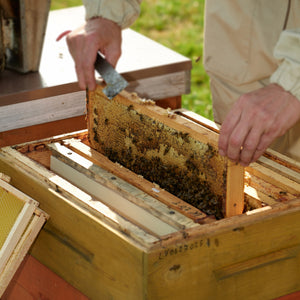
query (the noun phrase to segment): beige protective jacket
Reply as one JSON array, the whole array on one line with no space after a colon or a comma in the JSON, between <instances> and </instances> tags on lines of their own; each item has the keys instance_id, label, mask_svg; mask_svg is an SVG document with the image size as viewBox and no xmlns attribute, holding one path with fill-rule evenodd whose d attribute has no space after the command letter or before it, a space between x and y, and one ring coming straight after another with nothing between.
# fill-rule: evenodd
<instances>
[{"instance_id":1,"label":"beige protective jacket","mask_svg":"<svg viewBox=\"0 0 300 300\"><path fill-rule=\"evenodd\" d=\"M300 0L291 0L291 6L288 14L288 0L207 0L205 8L205 35L204 66L211 80L211 88L215 121L221 123L235 101L243 94L262 87L272 82L279 84L286 90L292 93L300 100ZM83 0L86 10L86 19L97 16L101 16L114 21L124 28L129 27L139 15L141 0ZM286 135L276 141L271 147L300 161L300 121ZM284 26L287 19L285 31Z\"/></svg>"},{"instance_id":2,"label":"beige protective jacket","mask_svg":"<svg viewBox=\"0 0 300 300\"><path fill-rule=\"evenodd\" d=\"M243 94L258 89L272 82L276 83L293 94L300 100L300 0L291 0L291 7L288 15L288 0L206 0L204 64L206 70L210 78L215 120L221 123L235 101ZM273 144L272 148L300 161L300 121L290 131ZM287 18L286 30L284 25Z\"/></svg>"},{"instance_id":3,"label":"beige protective jacket","mask_svg":"<svg viewBox=\"0 0 300 300\"><path fill-rule=\"evenodd\" d=\"M100 16L113 21L117 23L121 28L126 28L130 26L136 19L139 15L140 11L140 4L143 0L82 0L86 10L86 20L95 17Z\"/></svg>"}]
</instances>

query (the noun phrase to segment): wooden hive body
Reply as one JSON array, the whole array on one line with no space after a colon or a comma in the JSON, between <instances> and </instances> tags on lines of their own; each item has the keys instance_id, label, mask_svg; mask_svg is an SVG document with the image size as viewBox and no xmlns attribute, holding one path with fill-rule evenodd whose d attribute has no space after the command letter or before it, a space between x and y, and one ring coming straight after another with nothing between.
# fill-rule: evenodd
<instances>
[{"instance_id":1,"label":"wooden hive body","mask_svg":"<svg viewBox=\"0 0 300 300\"><path fill-rule=\"evenodd\" d=\"M300 238L300 164L273 153L245 169L245 182L243 196L247 209L243 214L218 220L211 219L198 209L121 165L113 162L99 152L90 147L87 131L0 149L0 169L12 178L12 184L30 196L39 200L41 209L52 215L29 253L91 299L157 299L272 299L299 290ZM178 130L186 127L189 132L188 137L198 139L192 128L205 133L200 141L215 146L215 142L208 130L185 119L175 117L176 121L183 120ZM175 120L165 115L161 115L165 127ZM151 105L149 111L156 110L155 106ZM148 109L144 104L140 109Z\"/></svg>"}]
</instances>

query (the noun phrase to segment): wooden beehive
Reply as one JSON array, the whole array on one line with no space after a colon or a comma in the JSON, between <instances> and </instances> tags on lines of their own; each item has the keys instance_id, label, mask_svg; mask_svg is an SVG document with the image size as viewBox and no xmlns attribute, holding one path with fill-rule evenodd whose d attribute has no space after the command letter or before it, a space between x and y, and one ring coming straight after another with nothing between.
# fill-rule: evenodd
<instances>
[{"instance_id":1,"label":"wooden beehive","mask_svg":"<svg viewBox=\"0 0 300 300\"><path fill-rule=\"evenodd\" d=\"M0 149L0 168L12 178L12 184L32 197L40 199L40 207L52 215L30 251L32 255L91 299L237 299L270 299L299 290L300 236L300 191L299 164L273 154L246 168L244 197L248 212L232 217L216 220L205 217L200 211L148 181L122 166L111 161L100 153L90 148L86 131L79 133ZM134 207L133 214L127 210L129 206ZM140 211L144 219L138 218Z\"/></svg>"},{"instance_id":2,"label":"wooden beehive","mask_svg":"<svg viewBox=\"0 0 300 300\"><path fill-rule=\"evenodd\" d=\"M154 105L153 101L142 99L135 95L123 91L111 101L101 92L105 84L100 84L95 91L89 93L87 106L88 118L89 140L92 147L106 156L111 160L119 163L150 181L155 183L172 194L198 208L208 215L214 215L219 219L224 216L232 216L243 212L244 205L243 201L244 173L243 167L233 163L218 154L218 134L198 125L180 116Z\"/></svg>"}]
</instances>

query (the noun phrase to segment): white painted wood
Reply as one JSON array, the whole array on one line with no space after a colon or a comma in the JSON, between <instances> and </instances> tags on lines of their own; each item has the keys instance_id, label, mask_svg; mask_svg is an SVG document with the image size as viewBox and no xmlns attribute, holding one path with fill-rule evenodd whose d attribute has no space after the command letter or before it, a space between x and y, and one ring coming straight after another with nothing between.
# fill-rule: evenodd
<instances>
[{"instance_id":1,"label":"white painted wood","mask_svg":"<svg viewBox=\"0 0 300 300\"><path fill-rule=\"evenodd\" d=\"M119 194L100 184L61 161L56 158L57 157L51 156L51 170L63 177L72 183L113 209L114 210L127 218L138 226L143 228L152 233L159 236L163 236L172 233L177 232L177 229L162 221L128 200L124 198Z\"/></svg>"},{"instance_id":2,"label":"white painted wood","mask_svg":"<svg viewBox=\"0 0 300 300\"><path fill-rule=\"evenodd\" d=\"M96 164L92 164L94 165L87 170L94 173L95 178L101 174L102 178L107 181L111 181L111 177L114 177L113 183L116 189L119 188L123 190L123 195L128 192L137 199L131 199L131 201L135 201L136 204L143 207L155 215L178 228L178 230L197 226L201 226L199 224L194 222L193 220L179 212L173 209L170 209L170 207L146 192L142 191L139 187L135 187L117 176L110 173L108 168L106 171ZM63 142L66 146L68 150L59 146L59 148L62 154L72 153L75 152L81 156L86 157L90 161L93 156L92 149L87 145L83 143L78 139L73 138L71 139L64 139ZM152 192L155 189L155 193L160 194L162 190L159 188L155 188L154 183L153 185ZM136 178L139 179L138 174ZM121 170L123 168L120 166Z\"/></svg>"},{"instance_id":3,"label":"white painted wood","mask_svg":"<svg viewBox=\"0 0 300 300\"><path fill-rule=\"evenodd\" d=\"M145 98L153 100L157 100L189 93L190 91L190 71L181 71L158 76L141 79L134 81L130 81L126 91L132 92L136 92L141 98Z\"/></svg>"},{"instance_id":4,"label":"white painted wood","mask_svg":"<svg viewBox=\"0 0 300 300\"><path fill-rule=\"evenodd\" d=\"M83 91L78 92L35 100L28 102L24 102L3 106L0 107L0 132L21 128L33 125L45 123L78 116L85 114L85 92Z\"/></svg>"},{"instance_id":5,"label":"white painted wood","mask_svg":"<svg viewBox=\"0 0 300 300\"><path fill-rule=\"evenodd\" d=\"M119 215L107 206L93 198L91 196L58 175L30 159L11 147L5 147L0 150L0 155L8 164L12 164L17 167L29 177L39 182L39 184L46 186L51 193L55 194L60 198L62 202L66 202L90 217L104 226L108 226L113 229L115 233L125 238L131 237L131 242L138 242L140 247L147 246L159 241L158 238L146 232Z\"/></svg>"},{"instance_id":6,"label":"white painted wood","mask_svg":"<svg viewBox=\"0 0 300 300\"><path fill-rule=\"evenodd\" d=\"M86 94L84 90L77 92L39 99L26 102L22 102L3 106L0 106L0 132L46 123L83 115L86 113ZM160 76L146 78L131 82L127 89L128 91L138 93L141 98L149 98L156 100L180 95L189 92L189 85L186 81L187 76L185 71L179 71L181 72L172 73Z\"/></svg>"}]
</instances>

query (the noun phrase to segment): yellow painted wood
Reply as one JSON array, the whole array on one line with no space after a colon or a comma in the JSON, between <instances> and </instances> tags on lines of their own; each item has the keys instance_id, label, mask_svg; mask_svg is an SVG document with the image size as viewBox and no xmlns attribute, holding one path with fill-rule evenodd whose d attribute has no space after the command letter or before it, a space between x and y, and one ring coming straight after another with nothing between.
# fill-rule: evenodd
<instances>
[{"instance_id":1,"label":"yellow painted wood","mask_svg":"<svg viewBox=\"0 0 300 300\"><path fill-rule=\"evenodd\" d=\"M0 249L1 249L5 241L15 222L23 207L25 203L12 194L0 187L0 210L1 214L0 221Z\"/></svg>"},{"instance_id":2,"label":"yellow painted wood","mask_svg":"<svg viewBox=\"0 0 300 300\"><path fill-rule=\"evenodd\" d=\"M218 221L218 224L203 225L202 230L193 231L187 239L179 241L175 244L167 244L149 254L148 259L148 269L150 270L148 280L148 295L150 299L193 299L197 300L208 299L272 299L300 289L300 272L299 268L300 260L300 200L294 202L293 208L284 207L249 217L232 217L229 225L225 220Z\"/></svg>"},{"instance_id":3,"label":"yellow painted wood","mask_svg":"<svg viewBox=\"0 0 300 300\"><path fill-rule=\"evenodd\" d=\"M74 193L74 190L62 186L55 174L10 148L0 150L0 169L12 178L12 184L34 197L39 195L41 207L51 214L51 218L47 223L33 246L31 253L44 264L92 299L156 299L193 299L197 300L208 299L273 299L300 289L300 254L300 200L288 200L278 204L274 196L274 201L271 205L253 210L248 213L212 222L212 223L181 230L160 239L137 240L122 228L117 227L99 212L97 213ZM265 173L260 177L257 171L253 177L261 178L255 189L250 178L246 178L251 190L250 194L257 190L267 197L267 190L263 185L272 186L274 178ZM296 185L293 190L289 184L286 188L284 182L280 188L296 198L299 193ZM250 177L252 169L248 169Z\"/></svg>"},{"instance_id":4,"label":"yellow painted wood","mask_svg":"<svg viewBox=\"0 0 300 300\"><path fill-rule=\"evenodd\" d=\"M0 155L0 169L12 177L13 184L33 197L39 197L41 209L52 215L31 250L32 255L71 284L92 299L144 299L143 277L144 267L143 261L145 247L137 243L123 232L117 230L91 213L88 208L75 202L71 196L62 195L59 187L49 185L39 170L39 166L33 163L28 166L21 161L17 160L11 155L2 151Z\"/></svg>"}]
</instances>

